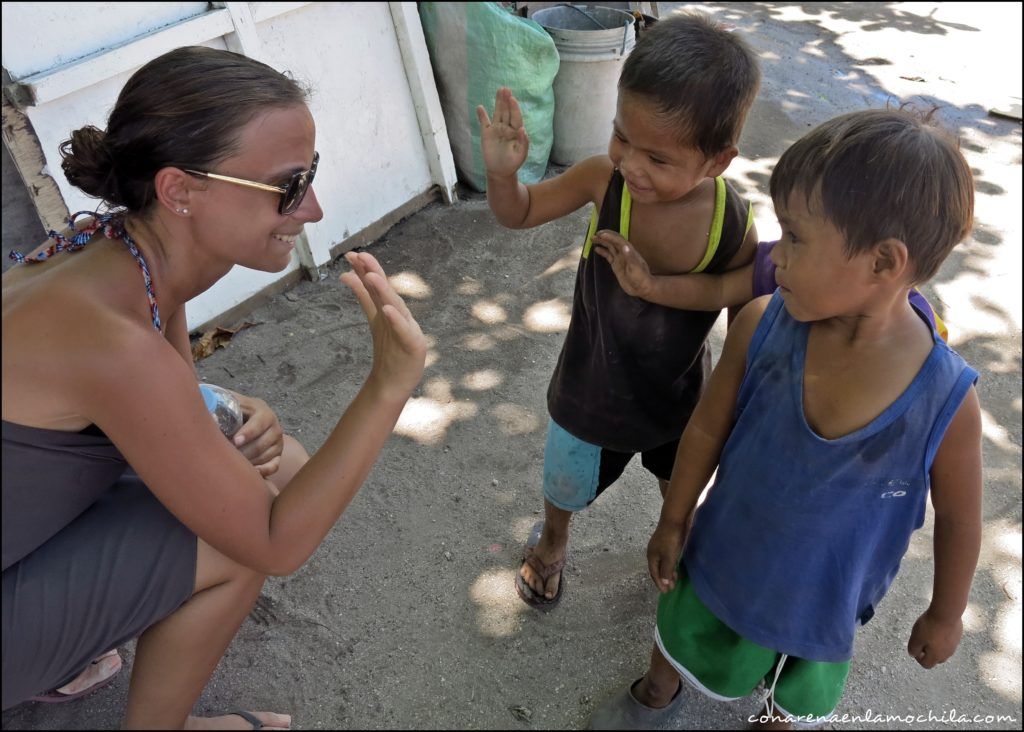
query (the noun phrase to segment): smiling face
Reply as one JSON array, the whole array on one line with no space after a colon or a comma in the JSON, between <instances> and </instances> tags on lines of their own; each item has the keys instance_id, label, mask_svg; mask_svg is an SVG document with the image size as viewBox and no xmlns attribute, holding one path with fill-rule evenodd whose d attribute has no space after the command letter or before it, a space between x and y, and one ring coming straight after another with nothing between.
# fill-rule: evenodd
<instances>
[{"instance_id":1,"label":"smiling face","mask_svg":"<svg viewBox=\"0 0 1024 732\"><path fill-rule=\"evenodd\" d=\"M280 194L215 180L201 179L196 183L200 191L193 202L194 216L202 222L202 236L209 243L208 250L227 261L261 271L280 271L289 265L296 238L306 222L319 221L324 215L311 184L302 203L292 214L279 214ZM252 119L240 133L237 153L219 162L211 172L276 186L285 186L294 174L308 169L313 161L315 142L315 127L311 114L303 104L292 107L273 109Z\"/></svg>"},{"instance_id":2,"label":"smiling face","mask_svg":"<svg viewBox=\"0 0 1024 732\"><path fill-rule=\"evenodd\" d=\"M808 322L855 314L871 289L871 276L874 258L872 250L851 256L846 255L844 235L821 214L809 207L803 192L796 191L789 196L786 207L778 207L778 216L782 231L781 239L769 255L776 268L776 280L788 312L797 321Z\"/></svg>"},{"instance_id":3,"label":"smiling face","mask_svg":"<svg viewBox=\"0 0 1024 732\"><path fill-rule=\"evenodd\" d=\"M656 106L644 97L622 90L619 95L608 153L613 163L622 173L632 198L643 203L669 202L681 199L694 190L704 178L717 175L724 171L735 152L726 152L723 166L719 156L708 158L696 149L681 145L657 112Z\"/></svg>"}]
</instances>

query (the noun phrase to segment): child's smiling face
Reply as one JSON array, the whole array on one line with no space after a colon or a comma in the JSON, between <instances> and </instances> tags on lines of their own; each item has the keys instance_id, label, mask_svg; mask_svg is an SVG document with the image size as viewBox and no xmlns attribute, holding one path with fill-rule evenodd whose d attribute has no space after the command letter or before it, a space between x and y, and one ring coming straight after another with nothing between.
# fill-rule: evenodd
<instances>
[{"instance_id":1,"label":"child's smiling face","mask_svg":"<svg viewBox=\"0 0 1024 732\"><path fill-rule=\"evenodd\" d=\"M677 137L659 114L656 106L646 98L626 91L620 91L608 153L614 165L621 171L633 200L644 203L670 202L681 199L694 190L704 178L719 175L735 155L735 147L709 159L700 150L680 144Z\"/></svg>"}]
</instances>

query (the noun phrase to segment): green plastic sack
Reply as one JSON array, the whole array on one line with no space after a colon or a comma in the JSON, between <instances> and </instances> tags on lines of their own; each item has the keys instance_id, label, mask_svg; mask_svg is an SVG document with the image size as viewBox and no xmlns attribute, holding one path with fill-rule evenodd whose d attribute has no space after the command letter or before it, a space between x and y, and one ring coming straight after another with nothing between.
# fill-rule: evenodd
<instances>
[{"instance_id":1,"label":"green plastic sack","mask_svg":"<svg viewBox=\"0 0 1024 732\"><path fill-rule=\"evenodd\" d=\"M535 183L544 176L553 141L554 96L553 81L559 67L559 56L551 36L535 22L515 15L495 3L421 2L419 10L455 162L464 183L479 191L486 191L486 175L480 147L480 131L475 109L480 103L492 116L496 91L502 86L509 86L519 103L530 142L527 160L518 172L522 183Z\"/></svg>"}]
</instances>

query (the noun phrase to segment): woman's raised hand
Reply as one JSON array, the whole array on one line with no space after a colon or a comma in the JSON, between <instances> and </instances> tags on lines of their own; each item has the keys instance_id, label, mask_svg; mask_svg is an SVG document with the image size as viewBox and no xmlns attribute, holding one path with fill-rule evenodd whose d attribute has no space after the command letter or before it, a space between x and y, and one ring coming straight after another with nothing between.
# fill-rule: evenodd
<instances>
[{"instance_id":1,"label":"woman's raised hand","mask_svg":"<svg viewBox=\"0 0 1024 732\"><path fill-rule=\"evenodd\" d=\"M481 145L484 163L488 174L503 176L515 174L525 161L527 156L529 143L518 102L507 87L500 87L496 94L493 120L489 118L484 107L479 104L476 110L481 129Z\"/></svg>"},{"instance_id":2,"label":"woman's raised hand","mask_svg":"<svg viewBox=\"0 0 1024 732\"><path fill-rule=\"evenodd\" d=\"M364 311L370 326L374 349L373 366L366 383L373 383L383 396L404 401L409 397L421 379L427 348L426 339L405 303L390 285L384 272L377 260L368 253L349 252L344 256L353 269L341 275L340 280L352 289Z\"/></svg>"}]
</instances>

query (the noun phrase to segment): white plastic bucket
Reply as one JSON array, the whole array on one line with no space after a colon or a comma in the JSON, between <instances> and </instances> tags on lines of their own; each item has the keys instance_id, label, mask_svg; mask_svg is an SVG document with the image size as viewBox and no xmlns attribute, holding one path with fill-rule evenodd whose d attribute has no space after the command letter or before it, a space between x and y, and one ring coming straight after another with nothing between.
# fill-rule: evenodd
<instances>
[{"instance_id":1,"label":"white plastic bucket","mask_svg":"<svg viewBox=\"0 0 1024 732\"><path fill-rule=\"evenodd\" d=\"M634 19L630 13L610 8L578 5L543 8L530 16L552 36L560 57L559 71L553 82L555 102L552 161L561 165L569 165L591 156L607 152L617 100L617 85L623 62L635 44Z\"/></svg>"}]
</instances>

